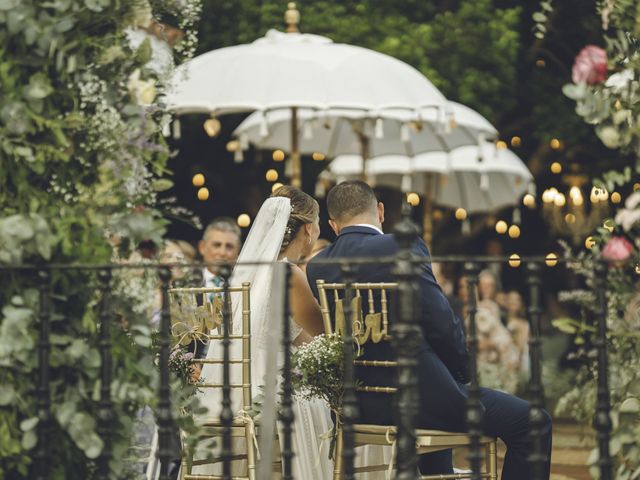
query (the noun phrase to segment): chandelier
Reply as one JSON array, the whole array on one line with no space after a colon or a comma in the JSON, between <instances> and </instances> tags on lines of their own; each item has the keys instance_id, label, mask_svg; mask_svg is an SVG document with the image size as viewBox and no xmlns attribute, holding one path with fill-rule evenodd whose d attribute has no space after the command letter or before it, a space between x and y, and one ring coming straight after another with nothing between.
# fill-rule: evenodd
<instances>
[{"instance_id":1,"label":"chandelier","mask_svg":"<svg viewBox=\"0 0 640 480\"><path fill-rule=\"evenodd\" d=\"M591 187L588 197L584 194L588 186L588 178L584 175L563 175L563 181L569 188L566 194L553 187L547 189L542 193L543 209L543 217L554 233L561 237L569 237L574 246L582 245L584 238L593 232L596 227L600 225L609 213L609 194L605 188Z\"/></svg>"}]
</instances>

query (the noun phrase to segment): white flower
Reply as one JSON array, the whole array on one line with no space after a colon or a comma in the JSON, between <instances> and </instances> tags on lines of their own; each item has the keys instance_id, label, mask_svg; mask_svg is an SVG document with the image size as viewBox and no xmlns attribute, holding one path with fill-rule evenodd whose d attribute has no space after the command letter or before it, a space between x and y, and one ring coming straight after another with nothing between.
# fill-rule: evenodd
<instances>
[{"instance_id":1,"label":"white flower","mask_svg":"<svg viewBox=\"0 0 640 480\"><path fill-rule=\"evenodd\" d=\"M148 27L152 20L152 10L150 5L148 1L139 0L135 2L131 12L130 19L131 17L130 23L134 28L139 27L145 28Z\"/></svg>"},{"instance_id":2,"label":"white flower","mask_svg":"<svg viewBox=\"0 0 640 480\"><path fill-rule=\"evenodd\" d=\"M620 211L616 214L615 221L617 224L621 225L624 231L627 232L640 220L640 210L629 210L625 209Z\"/></svg>"},{"instance_id":3,"label":"white flower","mask_svg":"<svg viewBox=\"0 0 640 480\"><path fill-rule=\"evenodd\" d=\"M151 79L147 80L140 80L140 70L136 69L129 77L127 86L130 93L136 100L139 105L150 105L154 100L156 96L156 92L155 81Z\"/></svg>"},{"instance_id":4,"label":"white flower","mask_svg":"<svg viewBox=\"0 0 640 480\"><path fill-rule=\"evenodd\" d=\"M619 147L620 138L619 134L616 128L612 126L607 126L596 130L596 132L599 137L604 145L609 148L613 149Z\"/></svg>"}]
</instances>

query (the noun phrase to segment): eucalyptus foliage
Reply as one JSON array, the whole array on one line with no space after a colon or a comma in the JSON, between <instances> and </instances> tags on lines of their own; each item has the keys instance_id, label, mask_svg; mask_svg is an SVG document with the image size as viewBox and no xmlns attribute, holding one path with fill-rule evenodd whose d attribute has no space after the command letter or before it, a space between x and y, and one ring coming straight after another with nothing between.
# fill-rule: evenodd
<instances>
[{"instance_id":1,"label":"eucalyptus foliage","mask_svg":"<svg viewBox=\"0 0 640 480\"><path fill-rule=\"evenodd\" d=\"M157 192L172 185L164 177L169 153L160 130L170 119L157 102L174 60L179 62L194 52L194 27L201 6L194 0L50 0L0 0L0 273L3 287L0 292L0 478L31 478L39 419L36 408L38 307L37 278L34 274L1 269L8 265L59 263L98 264L128 257L133 247L143 240L161 241L165 223L156 205ZM52 303L51 334L51 401L53 418L48 433L52 479L92 478L103 444L96 427L99 394L98 305L95 271L53 270L51 280ZM155 355L151 342L149 299L157 285L154 273L123 269L115 271L108 311L112 322L113 381L111 391L114 404L111 478L134 478L126 462L136 411L144 405L155 406L157 387ZM161 25L152 20L183 29L168 62L158 67L154 38L138 29ZM145 39L136 43L133 38L137 34Z\"/></svg>"}]
</instances>

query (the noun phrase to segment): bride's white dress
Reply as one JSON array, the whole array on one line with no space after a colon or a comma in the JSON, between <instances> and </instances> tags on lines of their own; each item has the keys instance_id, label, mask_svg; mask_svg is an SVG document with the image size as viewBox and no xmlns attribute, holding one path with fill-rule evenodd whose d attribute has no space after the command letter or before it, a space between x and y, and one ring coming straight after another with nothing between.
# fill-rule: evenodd
<instances>
[{"instance_id":1,"label":"bride's white dress","mask_svg":"<svg viewBox=\"0 0 640 480\"><path fill-rule=\"evenodd\" d=\"M256 218L238 259L238 263L231 278L231 285L251 282L251 370L252 394L255 399L266 379L274 378L281 365L281 361L271 362L275 351L279 352L278 358L282 358L280 347L280 335L276 337L271 333L281 331L280 315L271 315L275 302L283 298L283 286L273 282L273 268L269 265L242 265L243 262L276 262L291 209L289 198L273 197L265 201ZM291 463L295 480L331 480L333 473L333 463L328 457L330 439L323 440L333 427L329 407L320 399L304 400L294 396L292 405L294 416L292 435L292 447L295 454ZM388 459L390 449L381 447L366 447L357 449L356 465L379 464ZM204 389L201 394L201 403L208 408L208 418L217 418L220 414L222 397L220 389ZM222 365L205 364L201 373L206 383L222 383ZM232 297L232 333L239 333L242 324L240 296ZM193 474L221 474L221 464L193 466ZM222 359L222 342L211 340L206 358L213 359ZM236 414L242 409L240 389L233 389L232 394L232 409ZM242 380L241 364L233 364L230 368L231 383L238 383ZM244 475L246 471L246 462L235 461L232 468L232 475ZM233 444L234 454L245 453L245 439L237 439ZM240 342L234 339L231 343L231 357L241 357ZM384 471L360 476L363 480L380 480L385 478ZM302 330L294 321L290 319L291 340L295 339ZM279 438L281 450L283 438L280 433ZM281 424L277 427L281 434Z\"/></svg>"}]
</instances>

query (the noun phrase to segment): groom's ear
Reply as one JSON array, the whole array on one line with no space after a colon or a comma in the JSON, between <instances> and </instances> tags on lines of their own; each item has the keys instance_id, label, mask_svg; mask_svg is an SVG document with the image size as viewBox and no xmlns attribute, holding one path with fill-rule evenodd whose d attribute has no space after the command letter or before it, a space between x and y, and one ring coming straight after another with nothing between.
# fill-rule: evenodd
<instances>
[{"instance_id":1,"label":"groom's ear","mask_svg":"<svg viewBox=\"0 0 640 480\"><path fill-rule=\"evenodd\" d=\"M337 223L333 219L329 219L328 222L331 228L337 237L338 234L339 236L340 230L340 229Z\"/></svg>"},{"instance_id":2,"label":"groom's ear","mask_svg":"<svg viewBox=\"0 0 640 480\"><path fill-rule=\"evenodd\" d=\"M384 205L382 202L378 202L377 207L378 219L381 225L384 223Z\"/></svg>"}]
</instances>

